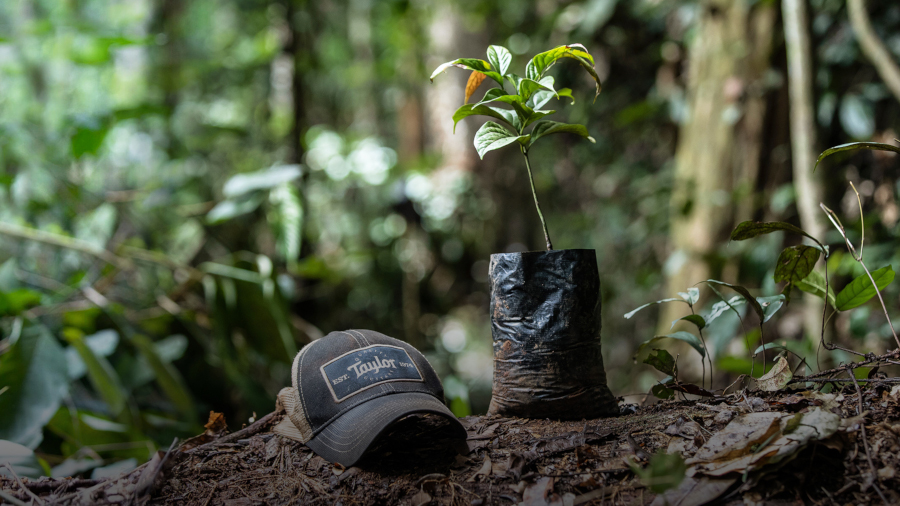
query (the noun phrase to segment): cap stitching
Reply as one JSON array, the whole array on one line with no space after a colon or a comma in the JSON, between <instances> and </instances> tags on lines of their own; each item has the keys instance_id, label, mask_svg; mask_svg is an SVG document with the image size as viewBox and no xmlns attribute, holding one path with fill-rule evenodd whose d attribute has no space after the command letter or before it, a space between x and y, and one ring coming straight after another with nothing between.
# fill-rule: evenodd
<instances>
[{"instance_id":1,"label":"cap stitching","mask_svg":"<svg viewBox=\"0 0 900 506\"><path fill-rule=\"evenodd\" d=\"M353 329L351 329L347 331L350 332L352 332L359 335L365 342L366 345L370 344L368 338L363 334L357 330Z\"/></svg>"},{"instance_id":2,"label":"cap stitching","mask_svg":"<svg viewBox=\"0 0 900 506\"><path fill-rule=\"evenodd\" d=\"M334 422L350 410L372 400L388 395L392 395L394 394L389 392L387 393L382 393L358 403L348 406L342 411L333 416L328 420L322 423L319 428L313 431L313 437L317 436L327 428ZM415 390L413 391L402 391L397 393L415 393L428 395L443 403L443 401L436 395L427 391ZM408 383L415 383L420 384L424 387L427 383L415 381L416 382L411 381Z\"/></svg>"},{"instance_id":3,"label":"cap stitching","mask_svg":"<svg viewBox=\"0 0 900 506\"><path fill-rule=\"evenodd\" d=\"M357 447L364 434L358 434L353 440L343 444L341 442L327 436L326 434L322 439L326 439L338 446L345 446L352 445L349 450L340 450L328 444L323 440L321 444L339 453L348 453ZM377 416L376 423L380 423L385 419L389 417L385 415L389 412L386 406L382 406L374 415ZM316 442L320 442L318 438Z\"/></svg>"}]
</instances>

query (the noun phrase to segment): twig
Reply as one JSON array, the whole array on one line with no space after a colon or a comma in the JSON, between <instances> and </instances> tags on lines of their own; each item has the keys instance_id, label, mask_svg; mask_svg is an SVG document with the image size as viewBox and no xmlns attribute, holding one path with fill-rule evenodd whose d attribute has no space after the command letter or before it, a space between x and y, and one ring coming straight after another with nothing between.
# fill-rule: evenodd
<instances>
[{"instance_id":1,"label":"twig","mask_svg":"<svg viewBox=\"0 0 900 506\"><path fill-rule=\"evenodd\" d=\"M852 380L836 378L815 378L811 379L800 377L795 377L790 380L789 383L800 383L804 382L821 383L842 383L849 382ZM861 382L872 383L900 384L900 378L887 378L883 379L857 379Z\"/></svg>"},{"instance_id":2,"label":"twig","mask_svg":"<svg viewBox=\"0 0 900 506\"><path fill-rule=\"evenodd\" d=\"M188 454L193 454L201 451L210 449L222 444L229 443L251 436L259 432L277 415L282 413L282 411L274 411L266 415L247 427L219 438L203 445L184 451Z\"/></svg>"},{"instance_id":3,"label":"twig","mask_svg":"<svg viewBox=\"0 0 900 506\"><path fill-rule=\"evenodd\" d=\"M881 498L885 505L889 504L882 492L875 482L877 479L877 472L872 460L867 439L867 435L864 421L860 424L863 442L866 455L873 481L872 486ZM862 415L863 409L862 399L863 395L855 376L851 371L848 371L848 375L855 385L858 395L858 410L857 415Z\"/></svg>"},{"instance_id":4,"label":"twig","mask_svg":"<svg viewBox=\"0 0 900 506\"><path fill-rule=\"evenodd\" d=\"M9 463L3 463L2 465L6 467L12 474L18 484L32 499L35 503L40 504L44 504L44 501L25 486L13 468Z\"/></svg>"},{"instance_id":5,"label":"twig","mask_svg":"<svg viewBox=\"0 0 900 506\"><path fill-rule=\"evenodd\" d=\"M210 493L207 497L202 506L207 506L209 503L217 488L218 484L218 483L214 481L212 489Z\"/></svg>"},{"instance_id":6,"label":"twig","mask_svg":"<svg viewBox=\"0 0 900 506\"><path fill-rule=\"evenodd\" d=\"M15 506L28 506L26 503L10 495L2 490L0 490L0 498L9 503Z\"/></svg>"},{"instance_id":7,"label":"twig","mask_svg":"<svg viewBox=\"0 0 900 506\"><path fill-rule=\"evenodd\" d=\"M833 369L822 371L803 377L795 378L799 381L805 381L814 378L820 378L825 376L834 375L863 366L878 362L884 361L888 358L900 358L900 350L895 350L879 356L865 355L866 359L860 361L842 365Z\"/></svg>"}]
</instances>

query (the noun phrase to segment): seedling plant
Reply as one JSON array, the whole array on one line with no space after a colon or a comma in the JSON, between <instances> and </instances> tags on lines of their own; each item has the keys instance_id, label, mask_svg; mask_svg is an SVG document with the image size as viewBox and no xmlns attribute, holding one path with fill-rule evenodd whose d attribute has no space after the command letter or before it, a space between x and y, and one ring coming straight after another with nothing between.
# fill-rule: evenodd
<instances>
[{"instance_id":1,"label":"seedling plant","mask_svg":"<svg viewBox=\"0 0 900 506\"><path fill-rule=\"evenodd\" d=\"M508 71L512 58L510 51L501 46L489 46L487 50L487 61L473 58L460 58L440 65L431 76L431 80L453 65L471 71L466 87L464 104L453 114L454 128L464 118L476 115L487 116L500 120L503 124L488 120L475 134L474 145L482 160L485 153L516 143L524 158L534 200L542 226L547 250L553 250L549 233L536 193L529 155L530 150L537 140L548 135L560 133L573 133L595 143L584 125L562 123L543 119L557 111L541 109L553 98L569 97L574 102L571 90L567 88L556 90L554 77L544 74L561 58L574 59L589 73L596 83L595 100L601 89L600 80L594 68L594 60L582 44L568 44L537 54L526 65L524 78ZM498 85L488 90L478 103L468 104L470 97L487 77ZM512 109L497 106L504 104ZM507 91L507 85L511 86L511 91Z\"/></svg>"},{"instance_id":2,"label":"seedling plant","mask_svg":"<svg viewBox=\"0 0 900 506\"><path fill-rule=\"evenodd\" d=\"M769 391L780 390L790 383L804 381L814 382L822 376L849 371L862 365L897 364L896 360L900 355L900 342L880 292L894 280L895 273L890 265L871 271L863 260L864 224L861 201L855 186L851 183L859 203L862 234L858 249L853 245L836 213L823 204L819 205L841 236L852 258L859 263L865 273L855 278L840 291L835 293L828 280L829 247L799 227L785 222L742 222L731 232L731 240L743 241L774 232L782 231L799 235L809 239L812 243L786 247L779 255L774 273L774 282L785 283L781 294L767 297L754 297L746 287L711 279L704 282L720 298L705 315L697 314L694 309L699 297L699 291L695 286L679 294L679 298L668 298L646 304L626 314L624 318L630 318L639 311L653 304L680 302L687 304L692 313L672 322L673 327L679 321L688 321L696 327L698 335L685 331L657 336L641 344L634 357L635 362L645 349L663 340L674 339L688 343L710 367L710 389L712 385L712 362L702 330L727 311L733 311L741 318L738 307L747 303L758 316L761 343L751 355L751 377L753 360L758 354L763 353L763 366L765 371L765 350L780 350L773 369L756 380L758 388ZM797 356L799 363L792 371L785 356L789 353L796 354L783 345L764 341L763 324L771 319L780 308L789 302L793 287L825 301L820 339L821 346L829 350L837 349L864 358L859 362L848 364L833 370L796 378L793 374L806 363L805 357ZM825 325L836 313L856 308L877 297L898 348L881 356L852 350L824 341ZM676 391L707 396L714 395L705 388L705 364L700 387L682 382L677 377L677 359L666 350L653 348L643 361L668 376L651 389L652 394L661 398L672 398ZM816 167L826 157L842 152L863 149L900 152L900 147L889 144L869 142L856 142L829 148L818 157ZM738 293L727 300L716 287L726 287ZM824 260L824 275L813 269L821 256Z\"/></svg>"}]
</instances>

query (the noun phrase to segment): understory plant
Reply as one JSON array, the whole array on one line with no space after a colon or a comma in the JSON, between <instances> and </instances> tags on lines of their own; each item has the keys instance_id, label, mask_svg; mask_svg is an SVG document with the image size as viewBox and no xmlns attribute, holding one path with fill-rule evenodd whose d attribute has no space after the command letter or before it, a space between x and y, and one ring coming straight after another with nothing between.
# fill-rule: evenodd
<instances>
[{"instance_id":1,"label":"understory plant","mask_svg":"<svg viewBox=\"0 0 900 506\"><path fill-rule=\"evenodd\" d=\"M574 102L571 90L567 88L556 90L554 78L545 74L560 58L570 58L575 60L589 73L596 83L595 99L601 89L600 80L594 68L594 60L582 44L568 44L537 54L526 65L524 78L509 71L512 56L505 47L492 45L487 48L487 61L473 58L460 58L440 65L431 75L431 80L451 66L462 68L472 71L467 83L464 104L453 115L454 126L464 118L475 115L488 116L500 120L503 124L488 120L475 134L474 145L482 160L485 153L516 143L523 155L538 215L542 224L547 250L553 250L550 237L537 196L528 152L538 139L551 134L564 133L574 133L594 142L584 125L562 123L543 119L557 111L541 109L553 98L569 97ZM491 79L499 86L489 89L478 103L468 104L469 98L487 77ZM498 107L502 103L511 108ZM507 92L507 84L512 88Z\"/></svg>"},{"instance_id":2,"label":"understory plant","mask_svg":"<svg viewBox=\"0 0 900 506\"><path fill-rule=\"evenodd\" d=\"M840 234L853 260L860 264L864 272L836 293L828 281L829 247L801 228L787 222L742 222L731 232L730 240L741 241L780 231L797 234L810 240L814 244L803 244L785 247L779 255L774 272L774 282L784 284L781 294L767 297L754 297L746 287L710 279L705 282L720 299L704 314L695 313L695 307L699 298L699 291L695 286L679 294L679 298L668 298L646 304L626 314L626 319L650 305L671 302L684 302L690 309L690 314L672 322L672 326L682 320L691 322L697 329L697 335L686 331L657 336L641 344L634 356L635 362L645 349L663 340L674 339L688 343L701 357L701 363L708 362L712 372L712 362L702 330L728 310L742 317L737 308L745 304L750 306L758 316L760 345L751 354L751 377L753 360L758 354L763 353L763 369L765 373L765 350L776 350L780 352L773 369L757 380L759 389L772 391L784 388L793 378L794 372L806 363L806 359L784 345L772 342L765 343L763 325L789 300L793 287L825 301L820 339L821 346L829 350L839 350L865 358L877 367L879 360L871 354L841 347L824 340L824 328L828 321L838 313L856 308L877 297L881 306L894 340L900 351L900 342L880 292L894 280L895 272L890 264L871 271L863 259L863 245L865 237L865 228L861 201L854 185L849 183L857 196L862 232L858 250L848 238L844 227L836 213L820 202L820 207ZM713 395L708 391L695 385L683 383L677 378L677 359L664 349L653 348L643 361L668 376L651 389L652 394L661 398L672 398L676 391L700 395ZM900 153L900 147L889 144L869 142L856 142L832 147L821 153L815 167L826 157L843 152L862 149L886 151ZM739 294L727 300L717 288L725 286ZM788 365L787 353L795 354L800 363L792 370ZM823 274L814 269L820 257L825 259Z\"/></svg>"}]
</instances>

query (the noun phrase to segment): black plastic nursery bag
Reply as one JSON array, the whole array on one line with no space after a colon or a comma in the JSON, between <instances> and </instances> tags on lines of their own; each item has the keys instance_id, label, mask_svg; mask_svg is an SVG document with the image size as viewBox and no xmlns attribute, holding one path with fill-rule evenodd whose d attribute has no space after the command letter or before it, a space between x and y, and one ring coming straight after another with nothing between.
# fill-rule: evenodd
<instances>
[{"instance_id":1,"label":"black plastic nursery bag","mask_svg":"<svg viewBox=\"0 0 900 506\"><path fill-rule=\"evenodd\" d=\"M508 253L491 255L490 269L491 289L491 315L494 356L493 390L489 413L530 418L578 419L617 415L619 411L616 401L608 387L602 359L600 338L601 320L600 284L595 251L584 249Z\"/></svg>"}]
</instances>

